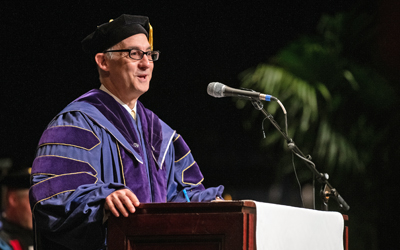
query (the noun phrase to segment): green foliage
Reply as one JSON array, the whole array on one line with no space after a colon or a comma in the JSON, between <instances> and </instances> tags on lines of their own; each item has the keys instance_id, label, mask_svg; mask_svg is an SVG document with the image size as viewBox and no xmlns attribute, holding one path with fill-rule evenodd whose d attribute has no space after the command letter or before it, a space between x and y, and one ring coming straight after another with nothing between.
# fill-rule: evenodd
<instances>
[{"instance_id":1,"label":"green foliage","mask_svg":"<svg viewBox=\"0 0 400 250\"><path fill-rule=\"evenodd\" d=\"M376 31L372 24L374 19L369 14L341 13L334 16L323 16L318 27L319 35L314 36L302 37L286 46L267 64L260 64L254 69L249 69L241 74L241 87L275 95L285 105L288 114L289 134L303 152L311 154L320 171L332 173L337 172L342 174L351 173L364 173L367 165L371 163L374 148L379 143L386 131L373 122L376 112L380 112L391 105L395 98L388 82L368 63L367 59L372 57L363 54L360 49L368 48ZM271 148L282 144L283 138L266 123L267 131L267 138L261 140L261 146ZM258 127L264 116L258 111L254 110L252 115L245 123L245 128ZM265 105L267 111L275 116L277 121L283 121L278 103L269 103ZM283 152L279 168L287 168L282 172L290 172L290 154ZM237 100L237 107L249 109L252 105L243 100Z\"/></svg>"},{"instance_id":2,"label":"green foliage","mask_svg":"<svg viewBox=\"0 0 400 250\"><path fill-rule=\"evenodd\" d=\"M398 246L389 235L398 227L391 211L395 211L400 202L392 199L398 194L398 165L396 157L400 152L399 148L396 144L399 136L400 115L396 110L399 105L395 90L398 82L389 82L381 72L385 67L379 59L378 53L376 23L374 12L363 9L361 4L351 12L339 13L333 16L323 15L317 28L318 34L297 39L286 46L267 63L259 64L256 68L247 70L241 74L241 86L275 96L284 104L287 111L289 135L303 152L312 156L318 170L331 176L330 183L336 187L352 208L349 212L350 218L350 248L363 249L389 249L381 246L389 245ZM266 153L276 160L274 166L278 183L286 173L292 174L291 155L282 137L270 123L265 121L266 138L260 138L260 132L256 136ZM248 101L237 100L236 104L239 109L244 109L252 115L244 121L244 127L251 133L259 132L259 124L265 119L262 113L254 109ZM266 103L265 108L283 128L284 118L277 102ZM301 183L308 182L312 177L308 169L296 164Z\"/></svg>"}]
</instances>

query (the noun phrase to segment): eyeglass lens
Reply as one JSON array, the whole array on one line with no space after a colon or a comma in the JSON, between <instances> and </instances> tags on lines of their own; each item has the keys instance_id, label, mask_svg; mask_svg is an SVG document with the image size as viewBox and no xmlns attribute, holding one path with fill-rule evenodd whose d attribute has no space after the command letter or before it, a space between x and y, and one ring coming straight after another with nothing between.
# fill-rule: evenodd
<instances>
[{"instance_id":1,"label":"eyeglass lens","mask_svg":"<svg viewBox=\"0 0 400 250\"><path fill-rule=\"evenodd\" d=\"M130 57L133 59L139 60L143 58L143 57L145 53L149 61L155 61L157 60L159 55L157 51L152 51L144 52L140 50L132 49L130 52Z\"/></svg>"}]
</instances>

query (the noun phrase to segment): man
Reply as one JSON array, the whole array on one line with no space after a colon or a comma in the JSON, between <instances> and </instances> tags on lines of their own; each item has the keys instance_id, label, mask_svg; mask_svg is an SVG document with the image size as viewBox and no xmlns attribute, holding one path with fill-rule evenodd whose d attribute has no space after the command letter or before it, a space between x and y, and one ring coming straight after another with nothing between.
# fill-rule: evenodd
<instances>
[{"instance_id":1,"label":"man","mask_svg":"<svg viewBox=\"0 0 400 250\"><path fill-rule=\"evenodd\" d=\"M5 189L5 207L1 217L0 230L0 238L3 242L8 244L9 249L4 245L0 245L0 249L27 250L33 250L33 241L32 218L31 207L30 209L29 198L30 176L28 169L18 169L12 172L11 172L0 181L0 183Z\"/></svg>"},{"instance_id":2,"label":"man","mask_svg":"<svg viewBox=\"0 0 400 250\"><path fill-rule=\"evenodd\" d=\"M82 41L84 51L93 55L98 68L101 87L90 91L72 102L52 120L40 139L36 157L33 163L32 172L33 183L30 194L30 200L34 218L38 248L49 249L105 249L106 227L106 216L108 212L116 216L129 216L141 202L185 202L188 198L192 201L211 201L222 195L223 186L205 189L202 184L203 176L188 147L180 135L173 130L139 102L138 98L148 90L155 61L159 59L159 52L152 50L152 30L147 17L127 15L122 15L116 19L97 27L95 31Z\"/></svg>"}]
</instances>

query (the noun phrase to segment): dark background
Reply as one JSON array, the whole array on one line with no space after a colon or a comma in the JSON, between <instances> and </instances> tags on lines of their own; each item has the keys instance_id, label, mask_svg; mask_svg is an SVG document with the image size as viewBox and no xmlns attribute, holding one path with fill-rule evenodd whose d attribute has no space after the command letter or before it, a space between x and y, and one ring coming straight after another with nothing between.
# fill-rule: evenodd
<instances>
[{"instance_id":1,"label":"dark background","mask_svg":"<svg viewBox=\"0 0 400 250\"><path fill-rule=\"evenodd\" d=\"M36 146L43 131L50 120L71 101L91 89L100 87L94 61L82 52L80 41L99 25L124 13L149 16L154 32L154 49L161 51L160 60L156 62L149 92L139 98L144 104L185 138L205 176L204 185L209 186L223 184L234 199L251 199L261 201L270 201L268 194L271 187L275 158L266 151L261 151L257 143L244 132L241 121L247 114L235 108L235 103L229 98L217 99L207 95L206 88L210 82L218 81L232 87L239 88L239 73L269 59L291 41L302 35L314 33L322 13L334 13L352 8L355 2L346 0L290 0L274 1L73 1L39 1L31 2L5 1L1 8L1 67L0 82L1 104L0 133L1 143L0 158L12 159L13 167L30 166L34 158ZM385 25L388 38L385 49L392 68L399 68L396 43L392 42L398 33L398 19ZM393 3L399 11L397 2L387 0L379 4L384 17L391 13ZM298 192L288 190L288 197ZM336 187L343 191L347 187ZM297 197L291 205L296 205ZM388 21L382 17L382 22Z\"/></svg>"}]
</instances>

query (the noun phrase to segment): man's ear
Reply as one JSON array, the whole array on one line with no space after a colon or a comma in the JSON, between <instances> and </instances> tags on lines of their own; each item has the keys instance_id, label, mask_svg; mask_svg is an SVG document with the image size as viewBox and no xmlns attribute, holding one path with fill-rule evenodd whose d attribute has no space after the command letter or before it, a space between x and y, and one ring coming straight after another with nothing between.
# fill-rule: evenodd
<instances>
[{"instance_id":1,"label":"man's ear","mask_svg":"<svg viewBox=\"0 0 400 250\"><path fill-rule=\"evenodd\" d=\"M95 55L95 59L96 63L100 69L104 71L108 71L108 61L104 53L98 53Z\"/></svg>"},{"instance_id":2,"label":"man's ear","mask_svg":"<svg viewBox=\"0 0 400 250\"><path fill-rule=\"evenodd\" d=\"M15 191L9 191L9 193L7 197L9 206L12 207L16 207L16 206L18 202L17 195Z\"/></svg>"}]
</instances>

